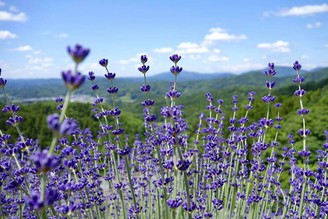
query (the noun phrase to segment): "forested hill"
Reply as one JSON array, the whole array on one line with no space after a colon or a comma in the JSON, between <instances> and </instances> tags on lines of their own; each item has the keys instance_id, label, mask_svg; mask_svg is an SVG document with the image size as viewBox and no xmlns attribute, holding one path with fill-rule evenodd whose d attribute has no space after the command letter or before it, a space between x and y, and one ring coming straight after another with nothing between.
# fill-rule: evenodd
<instances>
[{"instance_id":1,"label":"forested hill","mask_svg":"<svg viewBox=\"0 0 328 219\"><path fill-rule=\"evenodd\" d=\"M205 74L182 71L178 77L178 90L182 93L192 94L202 91L208 91L220 89L236 88L242 86L246 86L263 87L267 78L263 70L258 70L236 75L229 73ZM41 100L47 100L54 97L65 95L66 90L61 79L9 79L7 85L7 90L10 97L17 102L22 102L27 100L30 102ZM114 81L114 85L119 88L118 99L127 102L132 102L143 97L143 95L140 91L140 87L144 82L141 73L139 78L120 78L119 74ZM148 82L151 86L153 95L163 96L168 89L173 78L172 74L168 72L153 76L149 75ZM277 73L274 79L279 87L287 86L292 84L292 80L295 76L295 72L292 68L282 67L276 67ZM320 68L310 71L301 71L307 81L317 82L328 77L328 67ZM84 95L79 101L84 102L90 101L89 96L94 96L91 87L91 82L87 80L82 87L75 94ZM107 95L107 89L110 85L109 81L104 77L97 77L95 83L99 85L99 93L102 97Z\"/></svg>"}]
</instances>

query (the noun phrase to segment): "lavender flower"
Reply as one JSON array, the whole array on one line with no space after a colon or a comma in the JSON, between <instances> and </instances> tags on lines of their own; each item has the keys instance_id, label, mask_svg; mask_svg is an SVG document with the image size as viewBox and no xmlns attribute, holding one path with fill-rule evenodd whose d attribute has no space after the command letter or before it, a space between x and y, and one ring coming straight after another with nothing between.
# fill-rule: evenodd
<instances>
[{"instance_id":1,"label":"lavender flower","mask_svg":"<svg viewBox=\"0 0 328 219\"><path fill-rule=\"evenodd\" d=\"M20 106L15 106L13 103L11 106L7 105L4 106L2 110L3 113L15 113L20 110Z\"/></svg>"},{"instance_id":2,"label":"lavender flower","mask_svg":"<svg viewBox=\"0 0 328 219\"><path fill-rule=\"evenodd\" d=\"M142 85L140 88L141 91L145 93L149 92L151 88L151 86L149 85Z\"/></svg>"},{"instance_id":3,"label":"lavender flower","mask_svg":"<svg viewBox=\"0 0 328 219\"><path fill-rule=\"evenodd\" d=\"M178 66L172 66L170 70L172 74L177 75L183 70L183 68Z\"/></svg>"},{"instance_id":4,"label":"lavender flower","mask_svg":"<svg viewBox=\"0 0 328 219\"><path fill-rule=\"evenodd\" d=\"M33 154L31 158L38 171L45 172L47 172L51 170L56 168L60 163L60 159L53 155L50 155L48 151L46 150L42 150L44 151L39 151Z\"/></svg>"},{"instance_id":5,"label":"lavender flower","mask_svg":"<svg viewBox=\"0 0 328 219\"><path fill-rule=\"evenodd\" d=\"M293 64L293 69L296 71L300 71L302 67L302 65L297 61L296 60Z\"/></svg>"},{"instance_id":6,"label":"lavender flower","mask_svg":"<svg viewBox=\"0 0 328 219\"><path fill-rule=\"evenodd\" d=\"M276 73L275 69L273 68L275 68L274 63L270 63L268 64L269 68L268 70L265 70L265 74L270 77L274 76Z\"/></svg>"},{"instance_id":7,"label":"lavender flower","mask_svg":"<svg viewBox=\"0 0 328 219\"><path fill-rule=\"evenodd\" d=\"M108 93L112 94L116 94L117 93L119 89L116 87L109 87L107 90Z\"/></svg>"},{"instance_id":8,"label":"lavender flower","mask_svg":"<svg viewBox=\"0 0 328 219\"><path fill-rule=\"evenodd\" d=\"M94 85L91 87L93 91L95 91L99 89L99 86L95 84L96 85Z\"/></svg>"},{"instance_id":9,"label":"lavender flower","mask_svg":"<svg viewBox=\"0 0 328 219\"><path fill-rule=\"evenodd\" d=\"M47 117L47 124L49 129L55 131L59 131L60 125L59 119L59 115L56 113L54 114L52 114Z\"/></svg>"},{"instance_id":10,"label":"lavender flower","mask_svg":"<svg viewBox=\"0 0 328 219\"><path fill-rule=\"evenodd\" d=\"M74 120L70 119L65 119L61 124L59 120L59 116L56 112L55 114L52 114L47 117L47 124L49 129L61 135L68 135L72 134L75 129L77 128L77 124Z\"/></svg>"},{"instance_id":11,"label":"lavender flower","mask_svg":"<svg viewBox=\"0 0 328 219\"><path fill-rule=\"evenodd\" d=\"M61 97L56 97L55 100L56 104L57 103L63 102L63 98Z\"/></svg>"},{"instance_id":12,"label":"lavender flower","mask_svg":"<svg viewBox=\"0 0 328 219\"><path fill-rule=\"evenodd\" d=\"M81 45L77 44L76 43L75 48L71 48L70 46L67 47L67 51L74 61L77 64L81 63L88 55L90 51L91 50L82 47Z\"/></svg>"},{"instance_id":13,"label":"lavender flower","mask_svg":"<svg viewBox=\"0 0 328 219\"><path fill-rule=\"evenodd\" d=\"M186 171L189 167L191 165L192 161L186 160L179 160L177 166L177 168L181 171Z\"/></svg>"},{"instance_id":14,"label":"lavender flower","mask_svg":"<svg viewBox=\"0 0 328 219\"><path fill-rule=\"evenodd\" d=\"M107 72L109 73L105 74L105 77L109 80L113 80L115 78L116 74L116 73Z\"/></svg>"},{"instance_id":15,"label":"lavender flower","mask_svg":"<svg viewBox=\"0 0 328 219\"><path fill-rule=\"evenodd\" d=\"M22 116L14 115L12 117L8 117L10 118L6 121L6 125L7 124L11 126L15 126L14 127L20 124L20 122L21 124L23 119Z\"/></svg>"},{"instance_id":16,"label":"lavender flower","mask_svg":"<svg viewBox=\"0 0 328 219\"><path fill-rule=\"evenodd\" d=\"M87 74L89 75L88 80L93 81L95 80L95 77L94 72L91 71Z\"/></svg>"},{"instance_id":17,"label":"lavender flower","mask_svg":"<svg viewBox=\"0 0 328 219\"><path fill-rule=\"evenodd\" d=\"M147 56L145 55L141 55L140 59L142 64L145 64L148 60Z\"/></svg>"},{"instance_id":18,"label":"lavender flower","mask_svg":"<svg viewBox=\"0 0 328 219\"><path fill-rule=\"evenodd\" d=\"M140 66L142 67L138 67L138 69L141 73L146 74L150 67L145 65Z\"/></svg>"},{"instance_id":19,"label":"lavender flower","mask_svg":"<svg viewBox=\"0 0 328 219\"><path fill-rule=\"evenodd\" d=\"M101 66L106 68L108 65L108 59L103 58L103 59L100 60L99 63Z\"/></svg>"},{"instance_id":20,"label":"lavender flower","mask_svg":"<svg viewBox=\"0 0 328 219\"><path fill-rule=\"evenodd\" d=\"M169 57L170 59L173 63L177 64L181 58L182 57L177 54L173 54L173 55Z\"/></svg>"},{"instance_id":21,"label":"lavender flower","mask_svg":"<svg viewBox=\"0 0 328 219\"><path fill-rule=\"evenodd\" d=\"M69 119L70 118L66 119L61 123L59 130L59 134L62 135L71 135L75 130L78 126L75 120Z\"/></svg>"},{"instance_id":22,"label":"lavender flower","mask_svg":"<svg viewBox=\"0 0 328 219\"><path fill-rule=\"evenodd\" d=\"M3 78L0 78L0 87L4 88L7 82L7 80Z\"/></svg>"},{"instance_id":23,"label":"lavender flower","mask_svg":"<svg viewBox=\"0 0 328 219\"><path fill-rule=\"evenodd\" d=\"M65 71L67 72L63 71L62 73L62 77L64 81L64 82L68 89L72 91L80 87L83 83L85 79L85 76L80 73L73 74L71 70Z\"/></svg>"},{"instance_id":24,"label":"lavender flower","mask_svg":"<svg viewBox=\"0 0 328 219\"><path fill-rule=\"evenodd\" d=\"M182 198L178 198L176 199L168 199L167 201L167 205L171 208L175 209L179 207L183 202Z\"/></svg>"}]
</instances>

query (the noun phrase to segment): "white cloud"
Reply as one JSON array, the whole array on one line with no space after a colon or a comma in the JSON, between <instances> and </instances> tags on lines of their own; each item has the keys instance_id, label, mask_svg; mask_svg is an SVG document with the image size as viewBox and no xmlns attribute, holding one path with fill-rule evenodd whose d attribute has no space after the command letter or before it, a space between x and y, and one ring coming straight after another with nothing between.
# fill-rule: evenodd
<instances>
[{"instance_id":1,"label":"white cloud","mask_svg":"<svg viewBox=\"0 0 328 219\"><path fill-rule=\"evenodd\" d=\"M182 54L188 54L203 53L207 53L209 51L207 47L198 45L197 43L185 42L183 42L179 44L177 48L177 53Z\"/></svg>"},{"instance_id":2,"label":"white cloud","mask_svg":"<svg viewBox=\"0 0 328 219\"><path fill-rule=\"evenodd\" d=\"M12 39L17 38L17 35L13 33L9 32L11 31L5 30L0 30L0 40L8 39Z\"/></svg>"},{"instance_id":3,"label":"white cloud","mask_svg":"<svg viewBox=\"0 0 328 219\"><path fill-rule=\"evenodd\" d=\"M284 9L274 14L278 16L298 16L313 15L319 13L321 13L328 12L328 4L322 4L320 5L312 5L296 6L288 9Z\"/></svg>"},{"instance_id":4,"label":"white cloud","mask_svg":"<svg viewBox=\"0 0 328 219\"><path fill-rule=\"evenodd\" d=\"M68 38L68 34L66 33L53 33L49 31L46 31L42 33L43 35L50 36L56 38Z\"/></svg>"},{"instance_id":5,"label":"white cloud","mask_svg":"<svg viewBox=\"0 0 328 219\"><path fill-rule=\"evenodd\" d=\"M213 62L218 62L229 61L229 58L224 56L212 55L211 54L208 58L208 61Z\"/></svg>"},{"instance_id":6,"label":"white cloud","mask_svg":"<svg viewBox=\"0 0 328 219\"><path fill-rule=\"evenodd\" d=\"M26 14L22 12L15 14L5 11L0 11L0 21L11 21L24 22L28 19L27 18Z\"/></svg>"},{"instance_id":7,"label":"white cloud","mask_svg":"<svg viewBox=\"0 0 328 219\"><path fill-rule=\"evenodd\" d=\"M10 6L9 11L14 12L18 12L18 9L14 6Z\"/></svg>"},{"instance_id":8,"label":"white cloud","mask_svg":"<svg viewBox=\"0 0 328 219\"><path fill-rule=\"evenodd\" d=\"M21 46L17 48L13 49L13 51L17 51L24 52L33 50L31 46L29 45L24 45L26 46Z\"/></svg>"},{"instance_id":9,"label":"white cloud","mask_svg":"<svg viewBox=\"0 0 328 219\"><path fill-rule=\"evenodd\" d=\"M51 65L49 64L52 63L53 59L49 57L37 58L39 57L31 57L31 55L28 59L28 63L31 64L38 64L36 65L42 64L47 66Z\"/></svg>"},{"instance_id":10,"label":"white cloud","mask_svg":"<svg viewBox=\"0 0 328 219\"><path fill-rule=\"evenodd\" d=\"M243 58L243 62L250 62L250 59L248 58Z\"/></svg>"},{"instance_id":11,"label":"white cloud","mask_svg":"<svg viewBox=\"0 0 328 219\"><path fill-rule=\"evenodd\" d=\"M262 69L264 65L255 63L247 62L243 62L245 63L237 64L224 64L220 65L220 71L233 72L243 72L252 70L257 69Z\"/></svg>"},{"instance_id":12,"label":"white cloud","mask_svg":"<svg viewBox=\"0 0 328 219\"><path fill-rule=\"evenodd\" d=\"M213 50L213 53L217 53L217 54L222 52L220 51L222 50L220 50L216 48L216 49Z\"/></svg>"},{"instance_id":13,"label":"white cloud","mask_svg":"<svg viewBox=\"0 0 328 219\"><path fill-rule=\"evenodd\" d=\"M192 60L198 60L202 58L202 56L198 54L188 54L190 55L186 56Z\"/></svg>"},{"instance_id":14,"label":"white cloud","mask_svg":"<svg viewBox=\"0 0 328 219\"><path fill-rule=\"evenodd\" d=\"M257 45L257 48L266 49L276 52L286 53L290 52L289 45L289 43L285 41L279 40L278 41L271 43L261 43Z\"/></svg>"},{"instance_id":15,"label":"white cloud","mask_svg":"<svg viewBox=\"0 0 328 219\"><path fill-rule=\"evenodd\" d=\"M155 48L153 51L153 52L158 53L172 53L173 51L174 50L170 47L164 47L162 48Z\"/></svg>"},{"instance_id":16,"label":"white cloud","mask_svg":"<svg viewBox=\"0 0 328 219\"><path fill-rule=\"evenodd\" d=\"M310 29L317 28L321 27L322 23L321 22L317 22L313 24L307 24L306 27Z\"/></svg>"},{"instance_id":17,"label":"white cloud","mask_svg":"<svg viewBox=\"0 0 328 219\"><path fill-rule=\"evenodd\" d=\"M68 36L68 34L66 33L62 33L54 35L54 37L59 38L67 38Z\"/></svg>"},{"instance_id":18,"label":"white cloud","mask_svg":"<svg viewBox=\"0 0 328 219\"><path fill-rule=\"evenodd\" d=\"M119 64L125 65L138 62L139 60L140 62L140 57L139 56L137 57L131 57L133 58L119 60Z\"/></svg>"},{"instance_id":19,"label":"white cloud","mask_svg":"<svg viewBox=\"0 0 328 219\"><path fill-rule=\"evenodd\" d=\"M238 41L242 40L247 39L247 36L243 34L239 35L230 34L225 30L221 28L212 28L208 31L211 32L205 36L204 39L204 43L207 44L211 44L215 41Z\"/></svg>"},{"instance_id":20,"label":"white cloud","mask_svg":"<svg viewBox=\"0 0 328 219\"><path fill-rule=\"evenodd\" d=\"M26 67L30 70L35 71L44 71L49 69L53 67L53 58L47 57L39 57L27 56L28 62L28 66Z\"/></svg>"}]
</instances>

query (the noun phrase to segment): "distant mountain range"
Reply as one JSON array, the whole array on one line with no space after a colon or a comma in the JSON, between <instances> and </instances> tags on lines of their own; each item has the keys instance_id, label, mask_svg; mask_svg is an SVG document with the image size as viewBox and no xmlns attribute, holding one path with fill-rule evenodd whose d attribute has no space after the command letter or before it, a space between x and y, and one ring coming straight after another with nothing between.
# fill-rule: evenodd
<instances>
[{"instance_id":1,"label":"distant mountain range","mask_svg":"<svg viewBox=\"0 0 328 219\"><path fill-rule=\"evenodd\" d=\"M267 77L264 73L265 69L246 72L241 74L226 73L200 73L184 71L178 75L178 88L180 92L186 92L190 93L207 90L222 89L231 88L239 86L247 86L264 87ZM60 96L64 96L67 91L61 79L9 79L6 89L11 98L18 101L22 101L27 98L44 98ZM132 101L143 96L140 91L140 87L143 83L143 76L139 78L123 78L117 77L113 83L119 88L118 97L125 101ZM167 72L147 77L147 82L151 85L153 94L163 96L168 89L174 77L170 72ZM292 80L296 75L295 71L290 67L278 66L276 68L277 73L274 78L276 82L277 86L286 86L292 84ZM306 82L312 81L317 82L328 77L328 67L322 67L307 71L301 71L305 78ZM110 85L109 81L103 77L97 77L95 83L100 86L99 95L108 95L106 90ZM91 87L91 82L87 80L83 86L75 93L80 94L94 96ZM0 100L2 95L0 92Z\"/></svg>"}]
</instances>

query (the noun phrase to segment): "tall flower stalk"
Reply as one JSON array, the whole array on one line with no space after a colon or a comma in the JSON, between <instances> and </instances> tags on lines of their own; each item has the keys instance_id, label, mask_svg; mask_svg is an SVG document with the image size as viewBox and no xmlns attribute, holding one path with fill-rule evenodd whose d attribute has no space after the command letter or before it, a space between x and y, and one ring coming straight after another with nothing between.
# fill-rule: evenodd
<instances>
[{"instance_id":1,"label":"tall flower stalk","mask_svg":"<svg viewBox=\"0 0 328 219\"><path fill-rule=\"evenodd\" d=\"M311 153L307 148L306 141L307 136L311 133L309 129L306 129L306 123L305 116L309 113L309 109L308 109L304 107L302 99L306 92L305 90L301 88L301 84L304 82L304 78L300 75L300 71L302 67L300 63L296 60L293 65L293 68L296 72L296 78L294 78L293 82L297 84L298 88L294 93L299 99L300 109L297 110L298 115L300 115L302 119L302 128L298 130L299 135L302 137L303 149L302 151L299 151L299 155L302 157L303 161L303 178L301 182L301 188L302 188L301 192L299 208L298 213L298 217L299 215L300 219L304 211L303 207L304 203L304 198L306 186L307 178L306 172L308 171L308 160Z\"/></svg>"}]
</instances>

